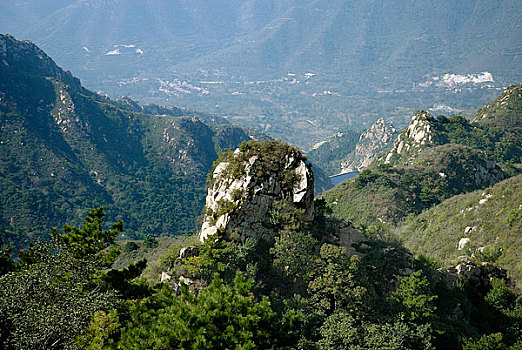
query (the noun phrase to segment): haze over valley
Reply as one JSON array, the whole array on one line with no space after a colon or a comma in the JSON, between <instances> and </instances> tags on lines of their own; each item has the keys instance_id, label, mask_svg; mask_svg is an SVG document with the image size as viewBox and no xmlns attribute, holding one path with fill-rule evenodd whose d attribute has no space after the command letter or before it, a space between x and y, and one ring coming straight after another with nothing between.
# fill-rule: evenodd
<instances>
[{"instance_id":1,"label":"haze over valley","mask_svg":"<svg viewBox=\"0 0 522 350\"><path fill-rule=\"evenodd\" d=\"M400 1L234 0L165 1L155 0L96 1L74 0L17 1L10 0L0 3L0 32L12 33L16 38L33 40L61 65L80 78L86 87L114 98L127 95L143 103L167 104L222 115L233 123L253 128L297 145L305 150L341 131L367 129L380 117L401 127L405 126L412 111L419 109L431 109L433 113L451 115L463 110L476 109L499 94L502 89L522 79L522 9L519 1L422 1L408 2Z\"/></svg>"}]
</instances>

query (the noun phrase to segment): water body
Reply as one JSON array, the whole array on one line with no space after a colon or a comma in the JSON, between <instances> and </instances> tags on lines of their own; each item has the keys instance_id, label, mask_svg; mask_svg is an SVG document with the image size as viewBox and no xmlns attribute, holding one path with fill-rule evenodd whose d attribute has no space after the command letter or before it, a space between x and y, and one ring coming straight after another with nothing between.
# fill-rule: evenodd
<instances>
[{"instance_id":1,"label":"water body","mask_svg":"<svg viewBox=\"0 0 522 350\"><path fill-rule=\"evenodd\" d=\"M351 172L337 175L331 176L330 179L332 183L334 186L345 180L350 179L358 175L360 173L357 171L353 172Z\"/></svg>"}]
</instances>

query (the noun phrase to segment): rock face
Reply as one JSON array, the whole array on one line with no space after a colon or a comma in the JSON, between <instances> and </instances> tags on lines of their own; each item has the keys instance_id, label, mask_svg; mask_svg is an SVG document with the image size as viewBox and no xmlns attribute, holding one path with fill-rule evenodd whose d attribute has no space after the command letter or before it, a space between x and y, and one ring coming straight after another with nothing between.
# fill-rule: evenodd
<instances>
[{"instance_id":1,"label":"rock face","mask_svg":"<svg viewBox=\"0 0 522 350\"><path fill-rule=\"evenodd\" d=\"M407 129L400 133L394 143L393 147L383 158L385 164L389 164L404 155L410 155L422 150L427 145L437 145L442 143L434 129L433 125L434 117L429 113L425 111L419 111L414 113L414 114Z\"/></svg>"},{"instance_id":2,"label":"rock face","mask_svg":"<svg viewBox=\"0 0 522 350\"><path fill-rule=\"evenodd\" d=\"M195 246L190 246L186 247L180 248L179 259L183 260L191 257L198 256L199 252L199 248Z\"/></svg>"},{"instance_id":3,"label":"rock face","mask_svg":"<svg viewBox=\"0 0 522 350\"><path fill-rule=\"evenodd\" d=\"M313 200L314 196L314 180L310 165L306 163L305 159L296 148L277 142L245 142L237 149L224 155L214 168L206 200L203 222L199 237L202 242L219 231L227 234L251 237L258 239L271 237L273 233L272 227L277 221L283 210L299 209L303 210L303 218L307 221L313 220L314 214Z\"/></svg>"},{"instance_id":4,"label":"rock face","mask_svg":"<svg viewBox=\"0 0 522 350\"><path fill-rule=\"evenodd\" d=\"M385 150L388 149L394 138L397 132L391 123L386 122L383 118L381 118L375 122L368 131L363 132L360 136L354 151L347 156L341 163L341 173L360 171L369 166L372 161L381 153Z\"/></svg>"},{"instance_id":5,"label":"rock face","mask_svg":"<svg viewBox=\"0 0 522 350\"><path fill-rule=\"evenodd\" d=\"M343 221L339 221L336 226L334 235L337 239L337 243L342 246L345 247L350 254L360 254L354 247L354 245L358 244L364 241L364 237L355 227L352 222Z\"/></svg>"}]
</instances>

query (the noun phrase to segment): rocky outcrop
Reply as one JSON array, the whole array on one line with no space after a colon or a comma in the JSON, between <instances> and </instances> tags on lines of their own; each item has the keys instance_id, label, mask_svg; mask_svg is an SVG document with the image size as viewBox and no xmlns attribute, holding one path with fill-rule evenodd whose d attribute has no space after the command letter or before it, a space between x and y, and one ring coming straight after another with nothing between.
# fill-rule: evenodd
<instances>
[{"instance_id":1,"label":"rocky outcrop","mask_svg":"<svg viewBox=\"0 0 522 350\"><path fill-rule=\"evenodd\" d=\"M341 220L339 221L335 221L334 226L335 227L333 237L335 237L335 243L346 248L350 254L356 254L360 255L361 251L358 251L354 246L359 244L365 240L364 236L359 232L351 222Z\"/></svg>"},{"instance_id":2,"label":"rocky outcrop","mask_svg":"<svg viewBox=\"0 0 522 350\"><path fill-rule=\"evenodd\" d=\"M435 276L438 280L446 282L450 286L454 284L459 279L474 286L475 288L479 288L483 290L488 290L491 286L491 279L502 279L509 282L507 271L490 263L485 262L478 264L471 262L464 262L453 266L449 266L438 270L438 275Z\"/></svg>"},{"instance_id":3,"label":"rocky outcrop","mask_svg":"<svg viewBox=\"0 0 522 350\"><path fill-rule=\"evenodd\" d=\"M435 119L431 114L425 111L417 111L414 114L407 129L401 132L395 141L392 149L384 156L380 159L386 164L390 164L402 157L415 154L421 151L425 146L442 144L442 141L437 133L435 132L433 123Z\"/></svg>"},{"instance_id":4,"label":"rocky outcrop","mask_svg":"<svg viewBox=\"0 0 522 350\"><path fill-rule=\"evenodd\" d=\"M314 196L314 180L310 165L306 163L305 159L296 148L277 142L247 142L234 151L226 154L218 163L213 170L206 200L203 222L200 233L201 242L219 232L256 238L268 238L273 236L273 227L277 222L283 211L298 209L302 210L304 220L311 221L314 216L313 200Z\"/></svg>"},{"instance_id":5,"label":"rocky outcrop","mask_svg":"<svg viewBox=\"0 0 522 350\"><path fill-rule=\"evenodd\" d=\"M341 163L341 173L360 171L369 166L373 160L390 146L397 132L391 123L386 122L382 117L371 126L369 130L362 133L356 146L354 151L347 156Z\"/></svg>"},{"instance_id":6,"label":"rocky outcrop","mask_svg":"<svg viewBox=\"0 0 522 350\"><path fill-rule=\"evenodd\" d=\"M475 166L474 180L477 187L481 187L485 184L489 186L493 186L494 184L499 182L506 178L506 175L503 171L493 160L485 159L483 163L476 163ZM487 198L484 199L487 201Z\"/></svg>"}]
</instances>

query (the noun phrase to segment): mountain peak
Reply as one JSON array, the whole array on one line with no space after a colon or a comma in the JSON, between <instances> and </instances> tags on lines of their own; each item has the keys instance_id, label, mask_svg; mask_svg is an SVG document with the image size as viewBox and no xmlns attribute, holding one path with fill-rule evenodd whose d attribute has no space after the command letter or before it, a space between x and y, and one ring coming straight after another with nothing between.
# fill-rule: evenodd
<instances>
[{"instance_id":1,"label":"mountain peak","mask_svg":"<svg viewBox=\"0 0 522 350\"><path fill-rule=\"evenodd\" d=\"M74 77L69 71L65 71L57 66L55 62L43 51L37 45L30 41L21 41L17 40L12 36L8 34L4 35L0 33L0 70L3 70L2 74L7 76L11 75L22 74L29 76L38 76L50 78L64 82L65 84L79 88L81 87L80 80Z\"/></svg>"},{"instance_id":2,"label":"mountain peak","mask_svg":"<svg viewBox=\"0 0 522 350\"><path fill-rule=\"evenodd\" d=\"M395 128L391 123L387 122L382 118L380 118L366 131L361 134L354 151L349 154L341 163L341 173L346 173L356 171L360 171L370 165L371 163L379 154L388 149L397 132Z\"/></svg>"},{"instance_id":3,"label":"mountain peak","mask_svg":"<svg viewBox=\"0 0 522 350\"><path fill-rule=\"evenodd\" d=\"M405 155L411 154L414 152L419 153L425 146L432 145L436 145L441 143L440 137L436 134L434 125L435 119L428 111L416 111L413 115L408 128L400 133L394 143L392 150L389 151L383 159L385 164L389 164Z\"/></svg>"}]
</instances>

